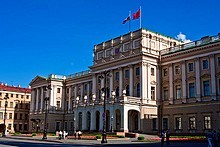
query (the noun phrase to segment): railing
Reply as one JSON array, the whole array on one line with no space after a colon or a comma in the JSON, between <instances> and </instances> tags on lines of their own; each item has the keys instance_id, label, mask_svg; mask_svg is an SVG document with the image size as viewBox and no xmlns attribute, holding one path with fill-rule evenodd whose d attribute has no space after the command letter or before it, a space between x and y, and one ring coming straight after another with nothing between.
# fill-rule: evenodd
<instances>
[{"instance_id":1,"label":"railing","mask_svg":"<svg viewBox=\"0 0 220 147\"><path fill-rule=\"evenodd\" d=\"M56 79L66 79L66 76L59 75L51 74L47 77L49 78Z\"/></svg>"},{"instance_id":2,"label":"railing","mask_svg":"<svg viewBox=\"0 0 220 147\"><path fill-rule=\"evenodd\" d=\"M191 42L177 46L169 48L162 50L161 51L161 55L163 55L171 53L178 51L187 49L196 47L200 46L214 42L219 42L220 40L220 34L219 34L215 36L207 36L200 39L202 40L196 40L198 41Z\"/></svg>"},{"instance_id":3,"label":"railing","mask_svg":"<svg viewBox=\"0 0 220 147\"><path fill-rule=\"evenodd\" d=\"M73 78L83 76L91 73L91 70L87 70L85 71L80 72L72 74L71 73L68 77L67 75L67 78Z\"/></svg>"}]
</instances>

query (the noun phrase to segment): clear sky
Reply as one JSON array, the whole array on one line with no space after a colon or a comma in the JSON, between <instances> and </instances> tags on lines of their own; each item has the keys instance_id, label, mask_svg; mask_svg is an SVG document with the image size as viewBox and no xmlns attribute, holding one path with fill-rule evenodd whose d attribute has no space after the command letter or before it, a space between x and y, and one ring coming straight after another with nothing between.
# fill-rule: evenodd
<instances>
[{"instance_id":1,"label":"clear sky","mask_svg":"<svg viewBox=\"0 0 220 147\"><path fill-rule=\"evenodd\" d=\"M68 75L89 69L88 67L93 65L93 46L119 36L128 33L128 23L123 25L122 22L128 15L129 11L132 13L136 12L141 5L142 15L142 27L171 37L175 37L181 32L186 36L186 40L194 41L199 39L204 36L211 35L217 35L220 31L220 0L0 0L0 58L1 62L0 73L0 82L16 86L19 84L23 87L27 87L31 81L38 75L43 76L47 76L52 73L62 75ZM139 20L131 20L131 31L139 30Z\"/></svg>"}]
</instances>

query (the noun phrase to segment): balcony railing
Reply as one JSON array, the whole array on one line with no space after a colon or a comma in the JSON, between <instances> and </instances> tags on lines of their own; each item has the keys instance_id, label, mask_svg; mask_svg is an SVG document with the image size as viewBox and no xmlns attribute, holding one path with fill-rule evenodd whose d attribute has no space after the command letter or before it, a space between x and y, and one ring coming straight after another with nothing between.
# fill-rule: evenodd
<instances>
[{"instance_id":1,"label":"balcony railing","mask_svg":"<svg viewBox=\"0 0 220 147\"><path fill-rule=\"evenodd\" d=\"M80 72L72 74L71 73L68 77L67 75L67 78L73 78L83 76L91 73L91 70L87 70L85 71Z\"/></svg>"},{"instance_id":2,"label":"balcony railing","mask_svg":"<svg viewBox=\"0 0 220 147\"><path fill-rule=\"evenodd\" d=\"M163 55L175 52L182 50L184 50L200 46L215 42L219 42L220 40L220 34L219 34L215 36L207 36L200 39L202 40L196 40L198 41L191 42L177 46L165 49L161 51L161 55Z\"/></svg>"}]
</instances>

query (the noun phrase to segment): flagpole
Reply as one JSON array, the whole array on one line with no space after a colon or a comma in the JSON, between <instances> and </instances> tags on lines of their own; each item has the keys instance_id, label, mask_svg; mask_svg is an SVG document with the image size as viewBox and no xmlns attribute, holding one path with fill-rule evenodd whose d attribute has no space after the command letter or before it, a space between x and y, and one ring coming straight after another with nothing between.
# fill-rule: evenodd
<instances>
[{"instance_id":1,"label":"flagpole","mask_svg":"<svg viewBox=\"0 0 220 147\"><path fill-rule=\"evenodd\" d=\"M129 24L129 34L130 32L131 20L131 11L129 11L129 19L130 17Z\"/></svg>"},{"instance_id":2,"label":"flagpole","mask_svg":"<svg viewBox=\"0 0 220 147\"><path fill-rule=\"evenodd\" d=\"M142 17L141 5L140 8L140 30L141 28L142 19L141 21Z\"/></svg>"}]
</instances>

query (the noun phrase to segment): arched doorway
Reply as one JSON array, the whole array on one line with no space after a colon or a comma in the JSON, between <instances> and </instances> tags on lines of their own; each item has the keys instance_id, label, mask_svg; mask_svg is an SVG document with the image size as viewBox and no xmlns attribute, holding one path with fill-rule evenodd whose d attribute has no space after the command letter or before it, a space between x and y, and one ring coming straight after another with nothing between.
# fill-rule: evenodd
<instances>
[{"instance_id":1,"label":"arched doorway","mask_svg":"<svg viewBox=\"0 0 220 147\"><path fill-rule=\"evenodd\" d=\"M139 112L135 110L129 110L128 113L128 128L130 132L134 132L139 130L138 125L139 127Z\"/></svg>"},{"instance_id":2,"label":"arched doorway","mask_svg":"<svg viewBox=\"0 0 220 147\"><path fill-rule=\"evenodd\" d=\"M116 126L115 124L116 128L116 131L120 131L121 121L121 114L119 109L118 108L115 112L116 116L115 114L116 118Z\"/></svg>"},{"instance_id":3,"label":"arched doorway","mask_svg":"<svg viewBox=\"0 0 220 147\"><path fill-rule=\"evenodd\" d=\"M91 114L88 110L87 115L87 123L86 121L87 127L87 131L90 131L91 118Z\"/></svg>"},{"instance_id":4,"label":"arched doorway","mask_svg":"<svg viewBox=\"0 0 220 147\"><path fill-rule=\"evenodd\" d=\"M99 131L100 125L100 112L98 111L96 111L96 131Z\"/></svg>"}]
</instances>

